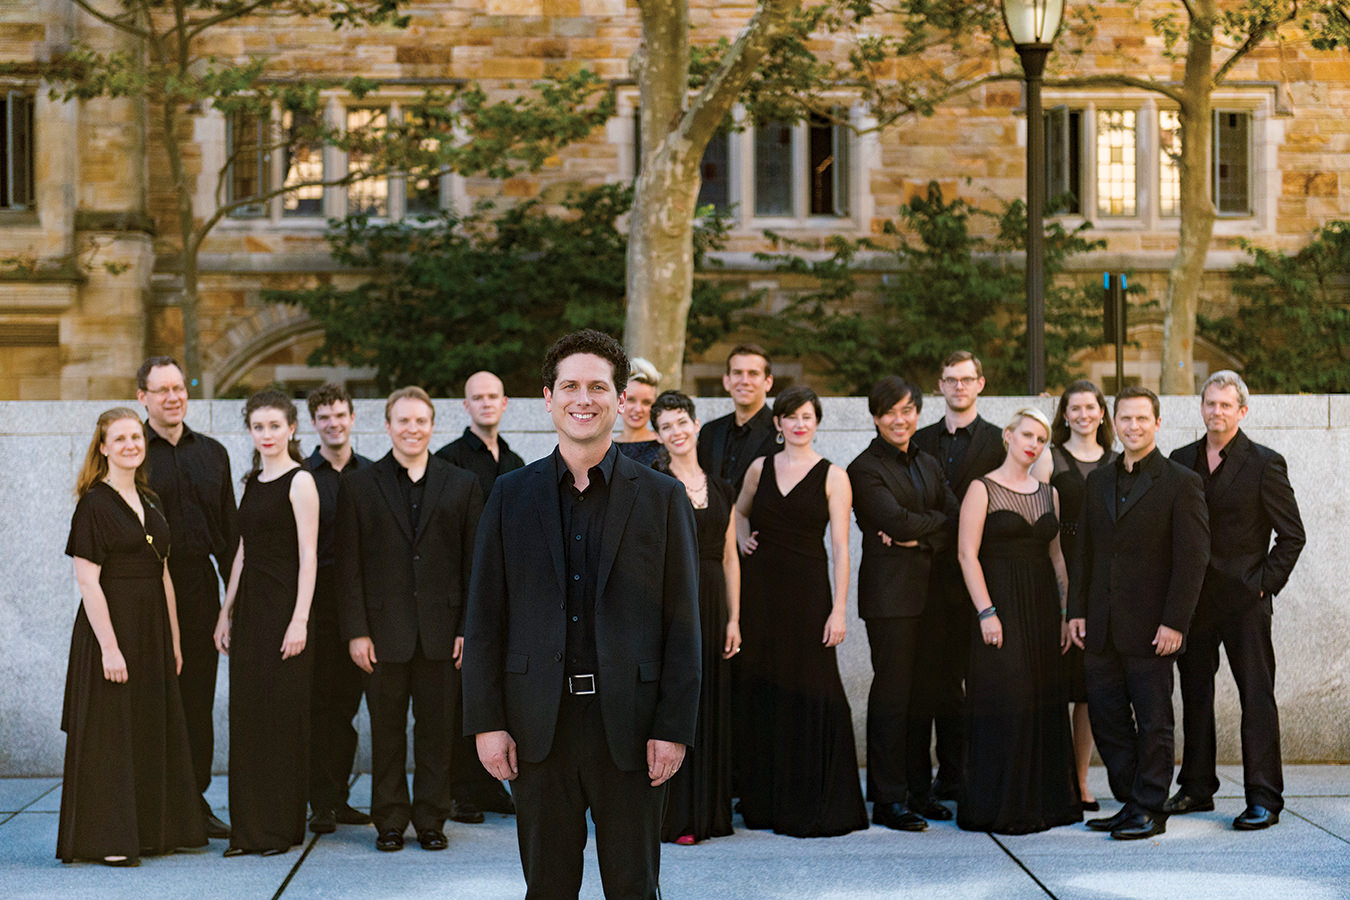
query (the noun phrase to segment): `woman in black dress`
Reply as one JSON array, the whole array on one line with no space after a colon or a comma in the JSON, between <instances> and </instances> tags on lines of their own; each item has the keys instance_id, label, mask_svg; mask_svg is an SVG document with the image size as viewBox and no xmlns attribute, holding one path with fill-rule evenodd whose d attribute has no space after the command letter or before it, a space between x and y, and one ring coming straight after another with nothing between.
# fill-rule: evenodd
<instances>
[{"instance_id":1,"label":"woman in black dress","mask_svg":"<svg viewBox=\"0 0 1350 900\"><path fill-rule=\"evenodd\" d=\"M732 833L731 814L730 677L728 661L739 652L741 641L739 622L740 566L731 514L734 497L729 483L707 475L697 462L698 422L693 401L683 393L668 390L655 399L651 417L664 452L663 468L682 482L695 512L699 549L699 609L703 650L699 716L694 745L677 774L671 778L661 840L685 845Z\"/></svg>"},{"instance_id":2,"label":"woman in black dress","mask_svg":"<svg viewBox=\"0 0 1350 900\"><path fill-rule=\"evenodd\" d=\"M1042 456L1033 468L1033 475L1056 488L1060 504L1061 546L1066 561L1073 559L1078 521L1082 507L1086 476L1096 468L1112 463L1118 455L1112 450L1114 435L1101 390L1091 381L1081 380L1073 383L1062 393L1051 429L1050 452ZM1083 651L1071 643L1065 658L1069 701L1074 704L1072 718L1076 769L1084 811L1097 811L1100 807L1086 783L1093 745L1086 694Z\"/></svg>"},{"instance_id":3,"label":"woman in black dress","mask_svg":"<svg viewBox=\"0 0 1350 900\"><path fill-rule=\"evenodd\" d=\"M784 445L781 452L752 461L736 505L735 526L742 559L742 632L747 638L740 661L745 746L739 748L738 780L744 824L798 837L833 836L868 827L861 789L850 708L838 672L835 649L845 638L849 567L849 516L852 498L847 473L816 453L812 442L821 418L821 402L808 387L792 387L782 392L773 404L773 421ZM832 566L822 541L827 525L830 531Z\"/></svg>"},{"instance_id":4,"label":"woman in black dress","mask_svg":"<svg viewBox=\"0 0 1350 900\"><path fill-rule=\"evenodd\" d=\"M631 362L631 373L625 389L625 395L621 414L622 432L614 439L619 451L643 465L650 466L656 463L661 447L651 427L651 414L660 381L660 374L650 362L642 358L633 358Z\"/></svg>"},{"instance_id":5,"label":"woman in black dress","mask_svg":"<svg viewBox=\"0 0 1350 900\"><path fill-rule=\"evenodd\" d=\"M204 846L207 842L198 802L177 676L182 664L174 591L168 572L169 527L145 481L146 439L142 422L134 409L115 408L101 413L77 482L77 504L65 553L72 557L82 600L73 629L62 722L67 739L56 856L64 862L96 860L112 866L137 866L140 856L169 853L179 848Z\"/></svg>"},{"instance_id":6,"label":"woman in black dress","mask_svg":"<svg viewBox=\"0 0 1350 900\"><path fill-rule=\"evenodd\" d=\"M215 634L217 648L230 656L230 729L229 800L233 836L224 856L281 854L304 839L308 771L309 717L312 659L305 651L317 562L318 496L313 477L301 467L296 433L296 406L280 391L264 391L248 399L244 416L255 446L253 468L245 479L245 489L239 510L240 541Z\"/></svg>"},{"instance_id":7,"label":"woman in black dress","mask_svg":"<svg viewBox=\"0 0 1350 900\"><path fill-rule=\"evenodd\" d=\"M1060 548L1055 489L1036 480L1029 472L1050 438L1050 425L1039 409L1019 409L1003 433L1007 451L1003 464L971 484L961 506L958 536L958 559L978 617L966 681L966 716L965 778L958 801L957 824L964 829L1021 835L1082 820L1076 783L1061 656L1069 642L1063 611L1068 581Z\"/></svg>"}]
</instances>

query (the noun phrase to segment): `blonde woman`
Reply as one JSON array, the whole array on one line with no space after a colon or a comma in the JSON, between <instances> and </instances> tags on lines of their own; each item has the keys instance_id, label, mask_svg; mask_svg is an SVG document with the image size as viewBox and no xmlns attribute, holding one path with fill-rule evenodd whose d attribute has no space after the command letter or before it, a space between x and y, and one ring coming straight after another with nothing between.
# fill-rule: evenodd
<instances>
[{"instance_id":1,"label":"blonde woman","mask_svg":"<svg viewBox=\"0 0 1350 900\"><path fill-rule=\"evenodd\" d=\"M958 799L957 824L964 829L1020 835L1082 820L1061 657L1070 642L1063 612L1068 582L1060 546L1057 497L1054 488L1036 479L1031 470L1050 440L1050 423L1038 409L1019 409L1003 431L1006 455L999 467L971 483L961 506L958 534L958 559L977 617L966 684L965 781Z\"/></svg>"},{"instance_id":2,"label":"blonde woman","mask_svg":"<svg viewBox=\"0 0 1350 900\"><path fill-rule=\"evenodd\" d=\"M72 556L81 600L73 628L62 725L67 741L56 856L64 862L91 860L118 867L139 865L139 857L207 844L193 773L178 680L181 652L173 586L168 573L169 527L145 481L146 436L136 411L119 407L101 413L77 482L77 501L65 554Z\"/></svg>"},{"instance_id":3,"label":"blonde woman","mask_svg":"<svg viewBox=\"0 0 1350 900\"><path fill-rule=\"evenodd\" d=\"M630 375L625 390L625 396L621 412L622 432L614 439L620 452L645 466L651 466L657 461L661 446L651 425L651 413L661 379L659 371L647 360L639 357L630 360Z\"/></svg>"}]
</instances>

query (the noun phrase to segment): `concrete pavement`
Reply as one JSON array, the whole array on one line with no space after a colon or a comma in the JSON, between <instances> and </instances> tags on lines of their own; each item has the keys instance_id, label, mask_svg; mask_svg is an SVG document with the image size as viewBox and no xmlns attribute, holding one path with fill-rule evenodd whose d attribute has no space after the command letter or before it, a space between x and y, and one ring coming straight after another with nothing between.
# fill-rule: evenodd
<instances>
[{"instance_id":1,"label":"concrete pavement","mask_svg":"<svg viewBox=\"0 0 1350 900\"><path fill-rule=\"evenodd\" d=\"M1153 900L1333 900L1350 897L1350 766L1287 766L1286 808L1280 824L1265 832L1235 833L1229 823L1243 808L1240 767L1223 767L1216 811L1170 818L1165 836L1126 844L1075 825L1031 836L1002 837L962 832L951 823L936 823L924 834L899 833L878 827L839 838L804 840L747 830L693 847L663 846L662 890L665 898L736 898L740 900L879 900L883 898L1112 900L1138 897ZM377 853L372 828L343 827L278 857L222 859L225 841L213 841L209 850L145 859L138 869L112 869L96 864L63 865L53 858L60 793L59 778L0 778L0 896L7 900L130 900L248 898L514 900L524 896L512 818L490 814L482 826L448 825L449 851L423 852L413 839L401 853ZM603 897L591 841L583 899ZM225 815L227 779L217 777L207 798ZM353 785L353 805L368 804L369 778L362 775ZM1103 769L1095 768L1091 780L1098 797L1108 796Z\"/></svg>"}]
</instances>

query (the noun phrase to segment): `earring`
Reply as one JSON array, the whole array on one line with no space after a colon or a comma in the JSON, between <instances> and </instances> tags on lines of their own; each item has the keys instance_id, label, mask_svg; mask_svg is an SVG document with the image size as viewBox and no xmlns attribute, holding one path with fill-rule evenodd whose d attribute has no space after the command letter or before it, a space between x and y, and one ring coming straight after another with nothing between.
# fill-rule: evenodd
<instances>
[{"instance_id":1,"label":"earring","mask_svg":"<svg viewBox=\"0 0 1350 900\"><path fill-rule=\"evenodd\" d=\"M779 431L776 435L775 441L777 445L784 445L784 437L783 432Z\"/></svg>"}]
</instances>

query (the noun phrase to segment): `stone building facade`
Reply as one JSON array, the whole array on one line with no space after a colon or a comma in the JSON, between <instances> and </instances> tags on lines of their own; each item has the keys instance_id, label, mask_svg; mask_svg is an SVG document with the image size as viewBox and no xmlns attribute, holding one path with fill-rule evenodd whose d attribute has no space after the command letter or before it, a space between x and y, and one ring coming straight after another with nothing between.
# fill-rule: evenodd
<instances>
[{"instance_id":1,"label":"stone building facade","mask_svg":"<svg viewBox=\"0 0 1350 900\"><path fill-rule=\"evenodd\" d=\"M279 199L218 224L201 251L203 392L215 397L276 380L301 389L333 376L361 390L371 372L313 369L304 360L320 338L317 326L298 312L262 303L263 288L307 286L337 277L323 238L326 220L361 205L395 219L427 204L464 208L483 198L562 197L569 188L633 179L636 92L627 67L641 35L633 0L414 0L408 29L335 30L325 21L249 20L213 33L207 51L225 58L268 56L278 77L366 75L385 85L361 102L332 92L324 114L339 124L378 112L392 116L428 84L471 78L499 91L551 74L588 67L615 85L619 109L606 126L558 154L540 172L504 181L446 176L434 190L398 178ZM173 198L166 188L152 109L133 101L62 102L20 74L1 80L0 165L0 399L94 399L128 395L135 366L147 352L180 352L182 326L176 295ZM903 202L937 178L947 194L989 206L1024 196L1026 123L1020 82L1006 80L972 90L944 104L933 116L870 132L866 109L839 95L858 131L826 125L754 126L716 141L705 160L705 198L733 209L734 226L725 259L727 275L778 291L778 276L752 260L766 229L821 245L828 235L877 235ZM1293 251L1322 223L1350 215L1350 195L1342 185L1350 171L1350 60L1341 52L1321 53L1293 34L1251 53L1215 96L1214 177L1219 210L1203 304L1212 313L1232 304L1224 275L1240 257L1238 237ZM1077 208L1060 212L1067 225L1089 220L1108 248L1076 263L1084 278L1127 268L1159 300L1176 243L1175 170L1169 160L1176 115L1154 95L1123 89L1046 88L1054 177L1077 196ZM63 0L0 0L0 63L43 61L78 43L133 50L129 40ZM1180 77L1148 23L1147 4L1098 4L1098 35L1088 54L1056 60L1067 75L1121 70L1123 55L1136 54L1151 76ZM184 137L198 211L211 208L230 137L225 118L208 108L197 113ZM734 37L756 8L750 0L691 0L691 17L697 41ZM1161 323L1144 315L1134 327L1127 375L1156 385ZM269 178L287 179L302 169L339 172L349 162L331 147L256 162ZM686 386L706 391L716 385L721 347L685 370ZM1197 349L1197 375L1234 361L1217 347ZM1081 368L1100 381L1111 369L1105 353L1085 355ZM991 56L968 64L1016 71L1016 61ZM801 367L785 360L783 375L801 377ZM845 52L840 42L821 41L824 52Z\"/></svg>"}]
</instances>

